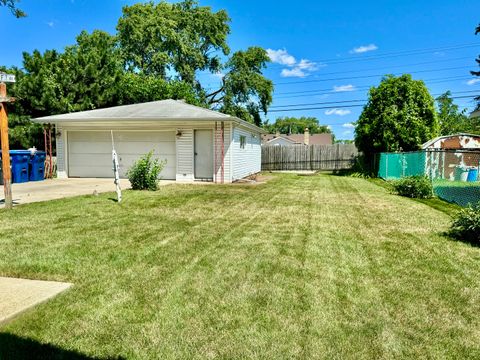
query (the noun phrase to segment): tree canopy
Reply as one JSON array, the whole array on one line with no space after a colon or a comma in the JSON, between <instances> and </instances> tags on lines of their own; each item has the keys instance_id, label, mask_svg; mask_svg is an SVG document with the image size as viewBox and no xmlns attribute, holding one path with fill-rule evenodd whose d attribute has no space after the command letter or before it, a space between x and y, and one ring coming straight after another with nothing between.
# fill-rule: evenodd
<instances>
[{"instance_id":1,"label":"tree canopy","mask_svg":"<svg viewBox=\"0 0 480 360\"><path fill-rule=\"evenodd\" d=\"M25 17L26 15L22 10L17 7L17 3L21 0L0 0L0 6L4 6L8 8L12 13L14 16L18 18Z\"/></svg>"},{"instance_id":2,"label":"tree canopy","mask_svg":"<svg viewBox=\"0 0 480 360\"><path fill-rule=\"evenodd\" d=\"M273 124L265 124L264 128L269 132L272 133L280 132L282 134L300 134L304 133L305 128L308 128L311 134L326 133L331 133L331 129L327 126L320 124L318 119L314 117L278 117Z\"/></svg>"},{"instance_id":3,"label":"tree canopy","mask_svg":"<svg viewBox=\"0 0 480 360\"><path fill-rule=\"evenodd\" d=\"M372 87L369 92L369 98L356 125L355 134L356 147L368 157L376 152L411 151L419 149L421 144L438 135L439 131L439 126L433 99L423 81L413 80L411 76L407 74L397 77L390 75L384 77L378 87Z\"/></svg>"},{"instance_id":4,"label":"tree canopy","mask_svg":"<svg viewBox=\"0 0 480 360\"><path fill-rule=\"evenodd\" d=\"M263 71L270 60L265 50L259 47L251 47L243 51L237 51L224 61L221 59L231 53L226 39L230 33L229 17L225 10L213 12L210 7L199 6L197 1L186 0L173 4L162 1L157 4L151 2L124 7L117 26L119 45L124 63L129 72L147 76L153 76L169 81L180 81L188 84L194 88L204 105L259 125L261 124L261 112L266 113L272 101L273 83L263 75ZM198 80L197 75L199 71L207 71L213 74L223 74L221 88L208 92Z\"/></svg>"},{"instance_id":5,"label":"tree canopy","mask_svg":"<svg viewBox=\"0 0 480 360\"><path fill-rule=\"evenodd\" d=\"M148 75L155 75L167 79L170 74L194 86L196 79L196 71L205 70L216 72L221 71L221 61L217 53L228 55L230 51L227 41L227 37L230 31L228 14L223 10L213 13L211 8L198 6L198 2L193 0L187 0L173 4L163 1L156 4L152 2L135 4L123 7L123 14L117 25L118 36L125 64L130 70Z\"/></svg>"},{"instance_id":6,"label":"tree canopy","mask_svg":"<svg viewBox=\"0 0 480 360\"><path fill-rule=\"evenodd\" d=\"M448 135L458 133L467 133L473 131L473 123L468 117L466 108L460 111L458 105L454 104L453 98L451 96L451 92L448 91L436 98L438 109L438 117L440 129L440 135Z\"/></svg>"},{"instance_id":7,"label":"tree canopy","mask_svg":"<svg viewBox=\"0 0 480 360\"><path fill-rule=\"evenodd\" d=\"M206 95L208 105L216 108L222 112L231 115L236 116L260 126L262 121L260 114L262 112L266 114L269 106L272 102L273 82L263 76L262 71L270 60L265 50L259 47L251 47L244 51L239 51L235 52L225 65L227 72L222 79L222 86L218 90Z\"/></svg>"},{"instance_id":8,"label":"tree canopy","mask_svg":"<svg viewBox=\"0 0 480 360\"><path fill-rule=\"evenodd\" d=\"M17 83L12 87L18 100L16 105L9 110L11 115L23 119L19 124L27 127L28 118L135 103L167 99L184 99L188 103L218 110L256 124L261 125L261 113L266 113L272 101L273 83L262 74L270 59L265 50L256 46L234 52L231 56L227 40L230 31L228 14L224 11L213 12L210 7L201 7L195 0L185 0L173 4L162 1L156 4L152 2L123 7L123 16L118 21L117 34L113 35L98 29L90 33L83 31L77 36L75 44L68 46L62 51L52 50L27 52L23 53L23 70L14 69L17 75ZM217 75L221 73L223 77L218 89L206 88L198 79L198 74L201 70ZM15 5L15 1L0 0L0 5ZM26 143L25 139L17 143Z\"/></svg>"}]
</instances>

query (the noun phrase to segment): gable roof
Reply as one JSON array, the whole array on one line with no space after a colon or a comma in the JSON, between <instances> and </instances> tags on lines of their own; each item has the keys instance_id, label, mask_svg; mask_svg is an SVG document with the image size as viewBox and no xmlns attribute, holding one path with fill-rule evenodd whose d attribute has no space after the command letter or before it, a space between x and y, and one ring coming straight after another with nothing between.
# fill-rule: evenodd
<instances>
[{"instance_id":1,"label":"gable roof","mask_svg":"<svg viewBox=\"0 0 480 360\"><path fill-rule=\"evenodd\" d=\"M279 134L281 135L273 134L266 134L262 136L262 142L266 145L270 143L274 140L280 138L290 142L293 144L304 144L304 134L295 134L287 135ZM328 145L333 144L332 134L328 133L323 133L319 134L310 134L309 141L309 145Z\"/></svg>"},{"instance_id":2,"label":"gable roof","mask_svg":"<svg viewBox=\"0 0 480 360\"><path fill-rule=\"evenodd\" d=\"M163 100L136 104L118 106L107 108L76 112L49 116L33 119L33 121L43 123L50 122L52 123L59 122L96 121L123 120L160 120L164 119L173 120L179 119L186 120L194 120L198 119L205 120L214 120L235 119L234 117L215 111L188 104L182 101L176 100Z\"/></svg>"},{"instance_id":3,"label":"gable roof","mask_svg":"<svg viewBox=\"0 0 480 360\"><path fill-rule=\"evenodd\" d=\"M275 142L279 140L283 140L292 144L296 144L294 143L296 142L290 139L286 136L283 136L282 135L278 136L269 137L264 138L264 140L266 143L270 143Z\"/></svg>"},{"instance_id":4,"label":"gable roof","mask_svg":"<svg viewBox=\"0 0 480 360\"><path fill-rule=\"evenodd\" d=\"M77 112L48 116L32 119L33 122L42 123L72 123L95 122L129 121L131 122L154 121L232 121L236 123L259 133L266 133L263 129L242 119L216 111L188 104L181 100L168 99L164 100L120 106Z\"/></svg>"}]
</instances>

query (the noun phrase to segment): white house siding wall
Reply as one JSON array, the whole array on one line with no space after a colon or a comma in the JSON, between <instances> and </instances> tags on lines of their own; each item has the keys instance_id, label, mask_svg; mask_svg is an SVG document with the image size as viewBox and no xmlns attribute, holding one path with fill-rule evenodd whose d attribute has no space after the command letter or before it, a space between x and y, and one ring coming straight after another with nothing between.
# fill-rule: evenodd
<instances>
[{"instance_id":1,"label":"white house siding wall","mask_svg":"<svg viewBox=\"0 0 480 360\"><path fill-rule=\"evenodd\" d=\"M97 125L91 124L83 124L76 126L61 124L57 125L57 134L59 134L56 139L57 149L57 172L59 178L68 178L68 171L67 137L69 131L94 130L109 130L113 127L113 131L126 130L132 130L136 128L144 130L170 130L181 131L182 135L176 138L176 181L194 181L194 129L211 129L214 136L214 122L202 124L188 124L184 127L153 126L137 127L131 124L123 126L116 125L115 127L101 124ZM225 121L224 176L224 181L228 183L260 171L261 167L261 159L260 134L253 132L246 128L235 126L231 121ZM246 144L245 149L240 149L240 135L246 136ZM221 175L221 169L217 166L216 172L219 180Z\"/></svg>"},{"instance_id":2,"label":"white house siding wall","mask_svg":"<svg viewBox=\"0 0 480 360\"><path fill-rule=\"evenodd\" d=\"M66 134L61 126L57 126L56 129L56 140L56 153L57 175L58 178L68 178L66 163L67 156L66 151L66 143L65 145Z\"/></svg>"},{"instance_id":3,"label":"white house siding wall","mask_svg":"<svg viewBox=\"0 0 480 360\"><path fill-rule=\"evenodd\" d=\"M241 127L234 127L233 130L232 153L233 163L233 181L244 178L245 177L257 173L261 171L261 143L260 134ZM240 145L240 136L246 136L246 143L244 148L242 149Z\"/></svg>"},{"instance_id":4,"label":"white house siding wall","mask_svg":"<svg viewBox=\"0 0 480 360\"><path fill-rule=\"evenodd\" d=\"M189 128L189 129L180 128L176 131L181 132L181 136L177 137L176 145L177 153L177 168L176 181L194 181L194 157L193 138L194 134L193 129Z\"/></svg>"},{"instance_id":5,"label":"white house siding wall","mask_svg":"<svg viewBox=\"0 0 480 360\"><path fill-rule=\"evenodd\" d=\"M231 146L232 142L232 122L225 122L224 127L224 183L232 183L232 177L231 154L232 148ZM220 160L217 159L218 163L215 170L218 182L220 182L221 178L221 173ZM221 150L218 148L218 154L221 155ZM214 141L214 148L215 146L215 139Z\"/></svg>"}]
</instances>

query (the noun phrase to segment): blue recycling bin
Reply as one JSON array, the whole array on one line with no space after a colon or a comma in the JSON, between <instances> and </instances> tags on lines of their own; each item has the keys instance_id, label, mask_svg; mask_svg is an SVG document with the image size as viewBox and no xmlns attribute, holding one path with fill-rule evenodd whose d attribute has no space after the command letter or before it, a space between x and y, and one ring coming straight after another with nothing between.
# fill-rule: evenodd
<instances>
[{"instance_id":1,"label":"blue recycling bin","mask_svg":"<svg viewBox=\"0 0 480 360\"><path fill-rule=\"evenodd\" d=\"M467 179L468 182L476 182L478 178L478 168L470 168L469 171Z\"/></svg>"},{"instance_id":2,"label":"blue recycling bin","mask_svg":"<svg viewBox=\"0 0 480 360\"><path fill-rule=\"evenodd\" d=\"M46 153L42 151L38 151L33 155L31 155L29 163L29 181L43 181L45 178L45 165Z\"/></svg>"},{"instance_id":3,"label":"blue recycling bin","mask_svg":"<svg viewBox=\"0 0 480 360\"><path fill-rule=\"evenodd\" d=\"M10 150L11 165L12 183L23 183L29 181L29 168L30 152L27 150Z\"/></svg>"}]
</instances>

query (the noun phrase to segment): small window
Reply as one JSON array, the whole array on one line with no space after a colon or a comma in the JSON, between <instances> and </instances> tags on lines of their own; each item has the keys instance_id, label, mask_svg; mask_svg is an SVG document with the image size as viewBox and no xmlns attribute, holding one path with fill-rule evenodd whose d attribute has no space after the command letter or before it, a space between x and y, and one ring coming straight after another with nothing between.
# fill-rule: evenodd
<instances>
[{"instance_id":1,"label":"small window","mask_svg":"<svg viewBox=\"0 0 480 360\"><path fill-rule=\"evenodd\" d=\"M245 149L246 143L246 136L242 135L240 137L240 147L241 149Z\"/></svg>"}]
</instances>

